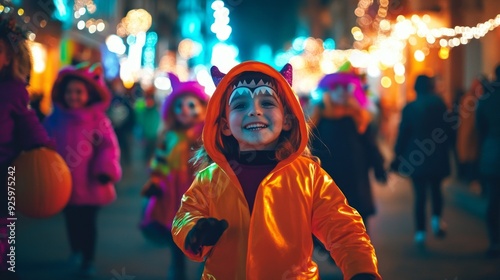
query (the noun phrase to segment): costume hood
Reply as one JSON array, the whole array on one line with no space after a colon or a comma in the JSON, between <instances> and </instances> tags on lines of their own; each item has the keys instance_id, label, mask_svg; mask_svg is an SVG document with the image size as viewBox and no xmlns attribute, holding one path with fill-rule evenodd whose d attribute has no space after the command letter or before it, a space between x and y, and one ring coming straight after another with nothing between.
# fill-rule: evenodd
<instances>
[{"instance_id":1,"label":"costume hood","mask_svg":"<svg viewBox=\"0 0 500 280\"><path fill-rule=\"evenodd\" d=\"M172 91L166 98L162 108L162 118L164 121L168 121L170 112L172 111L172 107L174 103L175 99L186 94L190 94L196 97L201 101L206 104L210 98L205 92L204 87L195 81L180 82L179 78L173 73L167 73L172 87Z\"/></svg>"},{"instance_id":2,"label":"costume hood","mask_svg":"<svg viewBox=\"0 0 500 280\"><path fill-rule=\"evenodd\" d=\"M368 99L365 94L360 80L358 76L352 73L342 72L339 72L326 75L321 79L318 85L318 90L323 93L335 89L336 85L337 86L351 87L351 92L362 108L367 108L369 104Z\"/></svg>"},{"instance_id":3,"label":"costume hood","mask_svg":"<svg viewBox=\"0 0 500 280\"><path fill-rule=\"evenodd\" d=\"M298 99L291 87L292 81L292 68L290 64L285 65L280 72L268 65L260 62L252 61L248 61L240 64L231 69L227 74L221 73L217 67L213 66L211 70L213 80L216 86L216 89L208 104L204 130L202 136L204 146L210 158L226 171L231 169L223 153L216 146L223 146L222 141L220 141L221 137L216 137L220 132L219 128L220 124L217 121L221 111L219 106L225 106L228 101L230 92L227 89L235 78L244 72L258 72L273 77L283 92L278 92L278 95L284 96L289 110L293 117L297 118L298 122L298 127L292 127L292 130L300 130L301 139L299 147L296 147L296 151L286 159L280 162L276 168L280 168L297 158L306 148L308 141L308 133L304 115Z\"/></svg>"},{"instance_id":4,"label":"costume hood","mask_svg":"<svg viewBox=\"0 0 500 280\"><path fill-rule=\"evenodd\" d=\"M111 99L111 94L105 83L103 75L103 70L100 64L98 63L91 65L85 62L74 66L68 66L61 69L55 82L52 89L52 101L56 104L63 104L64 89L62 87L63 83L68 79L73 78L77 78L83 80L92 89L98 94L99 99L99 103L102 103L105 109L109 106Z\"/></svg>"}]
</instances>

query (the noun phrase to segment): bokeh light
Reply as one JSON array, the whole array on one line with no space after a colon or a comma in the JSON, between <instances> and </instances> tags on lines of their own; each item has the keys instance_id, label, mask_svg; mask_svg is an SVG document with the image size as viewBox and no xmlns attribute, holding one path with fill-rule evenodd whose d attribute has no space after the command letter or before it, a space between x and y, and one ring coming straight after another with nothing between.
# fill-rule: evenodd
<instances>
[{"instance_id":1,"label":"bokeh light","mask_svg":"<svg viewBox=\"0 0 500 280\"><path fill-rule=\"evenodd\" d=\"M389 77L386 76L382 77L381 82L380 80L382 87L387 88L391 87L392 83L391 79Z\"/></svg>"}]
</instances>

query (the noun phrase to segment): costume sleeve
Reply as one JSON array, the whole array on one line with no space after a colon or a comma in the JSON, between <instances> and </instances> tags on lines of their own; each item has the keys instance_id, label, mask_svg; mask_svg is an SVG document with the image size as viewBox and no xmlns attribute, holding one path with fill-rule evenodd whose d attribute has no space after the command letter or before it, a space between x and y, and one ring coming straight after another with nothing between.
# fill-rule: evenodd
<instances>
[{"instance_id":1,"label":"costume sleeve","mask_svg":"<svg viewBox=\"0 0 500 280\"><path fill-rule=\"evenodd\" d=\"M104 174L109 176L113 182L117 182L121 179L122 171L120 164L120 150L115 132L112 127L111 121L105 116L103 116L98 123L98 127L94 132L93 139L93 143L95 146L95 153L91 169L92 175L96 176L100 174Z\"/></svg>"},{"instance_id":2,"label":"costume sleeve","mask_svg":"<svg viewBox=\"0 0 500 280\"><path fill-rule=\"evenodd\" d=\"M325 171L318 166L314 175L313 204L312 227L314 235L323 243L342 272L345 279L351 279L355 274L366 273L375 275L377 279L382 279L378 273L377 260L374 248L367 234L360 215L356 210L348 205L345 197L333 180Z\"/></svg>"},{"instance_id":3,"label":"costume sleeve","mask_svg":"<svg viewBox=\"0 0 500 280\"><path fill-rule=\"evenodd\" d=\"M47 146L52 148L55 146L53 141L51 141L46 131L36 115L36 113L28 107L29 101L29 95L25 88L19 87L18 89L23 91L15 95L12 101L13 111L15 123L15 138L21 150L27 150L43 146Z\"/></svg>"},{"instance_id":4,"label":"costume sleeve","mask_svg":"<svg viewBox=\"0 0 500 280\"><path fill-rule=\"evenodd\" d=\"M168 175L170 172L170 165L168 161L170 154L175 146L179 140L176 134L172 132L166 132L164 138L159 141L159 144L155 150L153 158L151 159L150 166L151 173L155 175L164 176Z\"/></svg>"},{"instance_id":5,"label":"costume sleeve","mask_svg":"<svg viewBox=\"0 0 500 280\"><path fill-rule=\"evenodd\" d=\"M394 156L394 160L391 164L391 168L395 171L399 170L400 161L398 156L402 156L410 140L411 134L410 136L411 130L411 121L409 117L408 107L405 107L402 112L401 120L399 126L398 134L394 150L395 154Z\"/></svg>"},{"instance_id":6,"label":"costume sleeve","mask_svg":"<svg viewBox=\"0 0 500 280\"><path fill-rule=\"evenodd\" d=\"M144 138L145 115L146 105L146 104L143 98L138 98L134 104L134 112L136 119L135 126L136 124L136 130L138 133L138 138L140 139Z\"/></svg>"},{"instance_id":7,"label":"costume sleeve","mask_svg":"<svg viewBox=\"0 0 500 280\"><path fill-rule=\"evenodd\" d=\"M443 117L439 118L440 124L438 127L442 128L447 136L445 143L443 143L445 148L448 149L452 148L452 144L456 141L456 129L453 129L453 123L447 121L444 117L445 115L449 114L449 111L446 105L442 99L440 97L440 102L439 109Z\"/></svg>"},{"instance_id":8,"label":"costume sleeve","mask_svg":"<svg viewBox=\"0 0 500 280\"><path fill-rule=\"evenodd\" d=\"M365 145L366 152L368 156L369 162L371 167L373 167L376 173L384 173L384 158L381 153L376 140L376 131L374 125L370 124L367 129L363 135Z\"/></svg>"},{"instance_id":9,"label":"costume sleeve","mask_svg":"<svg viewBox=\"0 0 500 280\"><path fill-rule=\"evenodd\" d=\"M485 136L487 133L487 120L485 119L484 110L484 101L480 100L479 99L477 108L475 114L475 123L477 130L479 144L480 146L483 140L484 140Z\"/></svg>"},{"instance_id":10,"label":"costume sleeve","mask_svg":"<svg viewBox=\"0 0 500 280\"><path fill-rule=\"evenodd\" d=\"M53 116L54 115L50 114L43 120L42 124L44 128L48 134L48 136L53 138L53 130L52 132L53 126Z\"/></svg>"},{"instance_id":11,"label":"costume sleeve","mask_svg":"<svg viewBox=\"0 0 500 280\"><path fill-rule=\"evenodd\" d=\"M185 241L189 232L194 226L199 219L209 217L209 202L208 198L210 197L204 190L208 187L206 183L202 183L200 178L203 176L199 173L190 187L183 196L180 207L174 218L172 226L172 236L174 241L187 257L194 261L200 262L203 261L212 248L212 246L204 246L200 255L196 255L185 249Z\"/></svg>"}]
</instances>

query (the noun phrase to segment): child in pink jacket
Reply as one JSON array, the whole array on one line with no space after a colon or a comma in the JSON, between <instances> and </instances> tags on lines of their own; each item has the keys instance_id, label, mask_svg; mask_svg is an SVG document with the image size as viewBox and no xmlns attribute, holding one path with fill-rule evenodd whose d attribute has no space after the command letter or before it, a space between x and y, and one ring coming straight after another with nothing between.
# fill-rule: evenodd
<instances>
[{"instance_id":1,"label":"child in pink jacket","mask_svg":"<svg viewBox=\"0 0 500 280\"><path fill-rule=\"evenodd\" d=\"M45 121L45 125L50 136L56 139L57 150L65 160L72 174L73 188L69 203L64 212L69 240L72 253L70 260L76 263L81 261L81 273L85 276L90 276L96 272L93 264L96 244L97 220L97 214L100 207L108 204L115 200L116 196L114 184L120 180L122 173L119 163L120 152L116 137L109 120L105 113L110 101L111 95L102 80L101 68L97 66L80 65L75 67L70 66L60 71L52 90L52 100L54 104L54 111Z\"/></svg>"}]
</instances>

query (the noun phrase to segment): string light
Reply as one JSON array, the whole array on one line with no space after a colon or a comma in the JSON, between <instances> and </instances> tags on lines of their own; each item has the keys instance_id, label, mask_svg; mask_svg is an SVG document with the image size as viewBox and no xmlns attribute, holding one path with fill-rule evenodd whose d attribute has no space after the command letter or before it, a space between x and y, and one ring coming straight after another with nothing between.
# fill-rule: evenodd
<instances>
[{"instance_id":1,"label":"string light","mask_svg":"<svg viewBox=\"0 0 500 280\"><path fill-rule=\"evenodd\" d=\"M345 62L349 61L353 67L366 68L368 76L379 77L382 71L393 69L394 75L392 79L386 76L381 79L381 85L386 88L394 84L403 84L405 80L406 47L411 46L419 49L414 50L411 58L422 63L430 53L431 48L439 48L438 56L442 59L448 59L451 48L467 44L473 39L477 39L483 37L489 32L500 26L500 13L493 18L473 26L456 26L452 28L430 28L433 19L427 13L421 16L413 15L408 18L402 15L397 16L395 20L386 19L389 5L389 0L380 0L377 15L373 17L367 13L374 0L360 0L354 14L358 17L357 25L350 30L354 40L353 49L341 50L329 50L320 45L321 40L312 38L298 38L294 40L293 47L277 56L277 62L279 57L288 58L279 60L289 61L294 67L294 72L305 81L293 87L298 93L311 91L324 74L336 72ZM313 45L309 49L315 51L306 51L306 41Z\"/></svg>"},{"instance_id":2,"label":"string light","mask_svg":"<svg viewBox=\"0 0 500 280\"><path fill-rule=\"evenodd\" d=\"M452 28L447 28L443 27L430 29L427 24L430 20L430 15L425 15L421 18L415 15L409 20L404 18L398 21L394 26L394 30L397 30L400 25L411 25L412 29L421 37L425 37L429 45L434 46L438 41L440 47L455 47L467 44L472 39L478 39L484 37L487 33L500 26L500 13L494 18L490 19L482 23L478 23L477 25L472 27L468 26L456 26Z\"/></svg>"},{"instance_id":3,"label":"string light","mask_svg":"<svg viewBox=\"0 0 500 280\"><path fill-rule=\"evenodd\" d=\"M389 77L385 76L383 77L382 77L380 82L382 86L382 87L387 88L391 87L392 83L391 79Z\"/></svg>"},{"instance_id":4,"label":"string light","mask_svg":"<svg viewBox=\"0 0 500 280\"><path fill-rule=\"evenodd\" d=\"M420 50L416 50L414 53L414 57L416 61L421 62L425 60L425 54Z\"/></svg>"},{"instance_id":5,"label":"string light","mask_svg":"<svg viewBox=\"0 0 500 280\"><path fill-rule=\"evenodd\" d=\"M419 40L424 39L427 46L417 50L413 54L414 59L419 62L424 61L426 56L430 53L430 48L440 48L438 55L442 59L447 59L449 56L450 49L461 45L465 45L473 39L478 39L484 37L487 33L500 26L500 13L493 18L473 26L456 26L452 28L430 28L431 17L426 14L422 16L416 15L412 15L409 19L402 15L397 16L396 21L391 23L386 17L389 5L389 0L380 0L377 15L372 18L368 13L369 7L373 4L374 0L359 0L357 8L354 10L354 14L358 17L357 22L358 26L352 27L351 32L355 41L353 45L355 49L362 50L368 49L367 53L370 59L364 59L364 64L369 67L376 65L381 68L393 67L395 75L394 81L399 84L403 82L404 67L401 68L404 62L404 50L408 44L412 46L419 46ZM358 58L350 56L348 60L354 65ZM383 85L389 85L387 79ZM366 35L371 32L373 36ZM377 32L372 32L374 28Z\"/></svg>"},{"instance_id":6,"label":"string light","mask_svg":"<svg viewBox=\"0 0 500 280\"><path fill-rule=\"evenodd\" d=\"M152 21L152 17L146 10L142 9L136 9L134 10L130 10L117 26L117 33L120 37L124 37L128 35L135 35L141 32L146 32L151 27Z\"/></svg>"},{"instance_id":7,"label":"string light","mask_svg":"<svg viewBox=\"0 0 500 280\"><path fill-rule=\"evenodd\" d=\"M36 28L38 27L45 28L48 24L47 20L38 18L40 22L36 22L37 26L29 25L25 25L24 27L22 23L27 24L29 24L31 20L30 16L26 15L26 11L22 8L17 8L13 6L8 6L0 4L0 14L3 13L7 14L12 13L12 15L18 14L16 15L19 16L18 24L22 24L19 26L26 32L26 36L29 41L34 41L36 37L36 34L31 31L30 29Z\"/></svg>"},{"instance_id":8,"label":"string light","mask_svg":"<svg viewBox=\"0 0 500 280\"><path fill-rule=\"evenodd\" d=\"M217 38L221 41L227 40L230 36L232 32L232 28L229 24L230 20L229 15L230 12L228 8L224 6L224 2L220 0L215 0L211 6L214 11L213 15L214 17L214 22L211 26L210 30L215 33Z\"/></svg>"},{"instance_id":9,"label":"string light","mask_svg":"<svg viewBox=\"0 0 500 280\"><path fill-rule=\"evenodd\" d=\"M389 21L385 18L389 5L389 0L380 0L377 15L373 20L367 13L369 7L373 4L373 0L359 0L358 5L354 12L358 19L358 25L361 27L354 27L351 31L354 39L356 40L355 45L358 49L363 49L367 47L366 43L369 42L373 45L390 38L395 37L401 40L407 40L412 45L417 45L416 38L411 35L415 34L421 38L425 38L428 45L434 47L439 44L439 47L447 47L451 48L466 44L473 38L478 39L483 37L490 31L496 28L500 25L500 13L496 17L472 27L466 26L456 26L452 28L429 28L428 24L431 20L430 16L426 14L421 17L417 15L413 15L409 20L402 15L398 16L395 23L391 25ZM378 22L378 33L375 38L371 39L361 30L369 28L369 24L374 22Z\"/></svg>"},{"instance_id":10,"label":"string light","mask_svg":"<svg viewBox=\"0 0 500 280\"><path fill-rule=\"evenodd\" d=\"M96 10L96 6L93 0L75 0L74 6L74 11L78 11L80 15L84 15L87 11L91 14L93 14Z\"/></svg>"},{"instance_id":11,"label":"string light","mask_svg":"<svg viewBox=\"0 0 500 280\"><path fill-rule=\"evenodd\" d=\"M405 81L405 76L403 75L395 75L395 77L394 78L396 83L399 84L403 84Z\"/></svg>"},{"instance_id":12,"label":"string light","mask_svg":"<svg viewBox=\"0 0 500 280\"><path fill-rule=\"evenodd\" d=\"M73 7L73 15L76 20L77 18L77 27L80 30L87 28L88 32L91 34L104 31L106 24L104 20L91 18L86 21L82 20L78 20L80 19L86 15L90 15L95 13L97 8L93 0L75 0Z\"/></svg>"}]
</instances>

